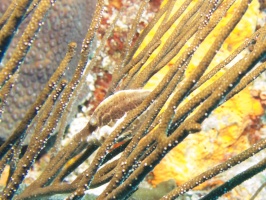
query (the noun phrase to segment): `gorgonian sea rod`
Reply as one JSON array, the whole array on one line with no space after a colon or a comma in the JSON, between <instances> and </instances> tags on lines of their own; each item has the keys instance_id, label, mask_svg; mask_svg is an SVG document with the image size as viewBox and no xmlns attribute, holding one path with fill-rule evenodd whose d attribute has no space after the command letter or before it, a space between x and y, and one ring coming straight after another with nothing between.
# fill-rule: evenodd
<instances>
[{"instance_id":1,"label":"gorgonian sea rod","mask_svg":"<svg viewBox=\"0 0 266 200\"><path fill-rule=\"evenodd\" d=\"M1 140L5 140L10 135L14 128L24 116L28 108L34 101L45 84L49 79L64 56L67 50L67 43L74 41L78 43L78 51L80 51L82 39L85 37L86 31L86 27L88 28L95 6L96 0L86 2L82 0L75 1L71 0L64 0L56 3L55 5L48 14L47 18L37 37L35 42L32 45L21 67L19 77L7 101L2 119L0 128L1 132L0 136ZM11 42L10 47L2 61L2 66L4 66L11 57L12 53L28 23L32 17L32 10L25 18L22 23ZM1 16L11 3L11 0L1 1L0 12ZM75 58L72 62L68 71L68 76L72 76L77 60Z\"/></svg>"},{"instance_id":2,"label":"gorgonian sea rod","mask_svg":"<svg viewBox=\"0 0 266 200\"><path fill-rule=\"evenodd\" d=\"M33 106L28 111L26 116L12 134L0 148L1 170L7 165L11 167L9 180L2 193L2 199L38 199L57 194L66 193L66 199L81 199L87 190L108 183L97 199L126 199L137 189L139 184L175 146L182 146L187 138L193 134L197 134L202 129L201 124L213 110L236 95L264 71L266 66L262 58L266 50L266 29L264 25L252 31L237 43L226 56L222 56L217 60L225 45L245 18L258 2L246 0L174 1L163 1L160 9L136 40L135 36L141 22L142 16L150 2L141 0L126 38L122 56L114 69L113 78L105 99L95 110L86 126L74 136L66 147L59 143L64 135L60 134L65 127L60 126L56 141L51 153L51 159L42 173L36 180L19 193L16 192L39 153L43 149L58 123L66 120L65 116L71 108L86 79L87 74L97 62L97 58L103 50L106 42L115 30L116 24L122 16L118 14L99 42L91 60L88 60L92 44L95 39L105 5L99 0L91 24L83 41L76 70L69 83L61 78L66 66L74 55L76 44L71 42L66 55ZM176 188L162 198L173 199L224 171L242 162L265 148L266 144L265 139L261 139L252 146L215 166L211 166L200 174ZM22 37L22 43L19 42L15 58L6 64L0 74L2 107L6 101L5 98L16 79L17 73L16 69L21 59L25 59L25 41L35 34L26 29ZM262 159L256 164L240 174L236 174L229 183L224 183L203 198L207 199L215 199L242 182L265 169L266 160ZM33 18L42 19L45 14L43 10L49 10L50 6L58 2L42 0L37 5L30 24L37 29L39 24ZM32 122L37 124L26 151L20 152L27 126ZM93 159L91 163L71 181L67 178L89 158ZM9 25L17 6L12 11L5 23Z\"/></svg>"}]
</instances>

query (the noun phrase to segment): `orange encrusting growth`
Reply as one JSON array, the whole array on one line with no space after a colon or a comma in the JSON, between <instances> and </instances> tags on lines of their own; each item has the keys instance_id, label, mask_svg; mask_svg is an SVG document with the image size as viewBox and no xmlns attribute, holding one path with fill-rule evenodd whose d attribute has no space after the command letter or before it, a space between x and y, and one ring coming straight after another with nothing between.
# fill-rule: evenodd
<instances>
[{"instance_id":1,"label":"orange encrusting growth","mask_svg":"<svg viewBox=\"0 0 266 200\"><path fill-rule=\"evenodd\" d=\"M254 119L258 118L262 115L264 110L259 100L252 97L248 88L241 92L213 112L209 119L207 119L204 126L212 126L214 123L214 127L208 128L202 128L205 130L189 136L186 139L170 152L167 155L153 171L153 177L150 181L154 186L161 182L175 178L177 185L181 184L211 167L224 161L250 147L249 134L245 132L246 128L252 124ZM250 5L244 16L227 39L226 39L221 48L217 53L207 70L207 72L218 64L234 51L239 45L255 31L258 18L260 13L259 8L259 2L255 0ZM220 22L216 28L212 31L204 42L198 48L189 64L186 73L186 77L190 74L200 62L220 31L233 16L240 1L236 1L225 16ZM161 70L151 78L143 89L154 89L174 62L189 45L193 39L189 40L178 55ZM193 96L222 75L226 69L224 69L218 72L216 76L209 80L204 84L184 101L185 102ZM219 183L223 180L215 179L207 182L198 187L198 189L213 184L213 181ZM152 60L163 44L163 41L161 45L149 58ZM152 38L157 29L150 31L148 37ZM163 37L169 37L172 27ZM181 5L183 3L179 1L175 4ZM144 47L149 39L147 39L143 45ZM239 59L244 56L240 54Z\"/></svg>"},{"instance_id":2,"label":"orange encrusting growth","mask_svg":"<svg viewBox=\"0 0 266 200\"><path fill-rule=\"evenodd\" d=\"M216 123L217 127L212 127L208 130L197 133L189 136L179 145L170 152L167 155L153 171L153 178L151 182L154 186L161 182L174 178L177 184L181 184L211 167L220 163L250 147L249 136L244 130L253 123L252 119L259 117L263 114L264 110L258 99L254 99L251 95L249 90L245 89L222 106L215 110L215 111L207 123ZM212 184L213 180L200 186L207 186L208 183Z\"/></svg>"}]
</instances>

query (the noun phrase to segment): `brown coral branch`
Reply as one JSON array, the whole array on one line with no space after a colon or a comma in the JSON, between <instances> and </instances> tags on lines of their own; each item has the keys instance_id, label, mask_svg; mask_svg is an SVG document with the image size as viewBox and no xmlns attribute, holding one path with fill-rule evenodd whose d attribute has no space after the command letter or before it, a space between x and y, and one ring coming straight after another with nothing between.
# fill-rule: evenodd
<instances>
[{"instance_id":1,"label":"brown coral branch","mask_svg":"<svg viewBox=\"0 0 266 200\"><path fill-rule=\"evenodd\" d=\"M12 1L10 5L6 11L2 16L0 19L0 28L1 30L3 26L11 15L14 10L16 6L16 1L14 1L16 0Z\"/></svg>"},{"instance_id":2,"label":"brown coral branch","mask_svg":"<svg viewBox=\"0 0 266 200\"><path fill-rule=\"evenodd\" d=\"M39 4L34 13L31 20L28 25L19 41L17 46L12 55L10 59L6 64L4 68L1 70L0 75L0 82L1 88L5 83L5 82L9 80L9 79L19 68L19 67L24 60L27 53L36 37L36 34L40 29L43 23L44 18L47 13L55 2L56 1L42 0ZM27 9L23 6L28 6L31 1L25 0L26 1L21 1L21 6L17 7L19 15L21 16L22 11L24 15ZM9 40L3 35L1 35L7 33L4 26L2 30L1 29L1 34L0 38L5 40L2 40L6 42ZM1 50L1 53L5 53L4 52L3 48L8 46L4 43L2 44L0 43L2 45L0 46ZM8 28L8 30L12 30L14 28ZM8 33L8 37L10 37L10 33ZM12 12L15 14L18 12ZM13 33L14 29L13 31L10 31Z\"/></svg>"},{"instance_id":3,"label":"brown coral branch","mask_svg":"<svg viewBox=\"0 0 266 200\"><path fill-rule=\"evenodd\" d=\"M105 190L99 195L97 199L125 199L135 191L142 180L160 161L169 151L178 145L189 135L200 131L202 121L216 108L241 90L256 77L265 70L265 63L255 66L265 52L266 48L265 44L266 28L263 27L257 31L226 59L221 62L210 72L205 75L214 57L220 49L225 40L242 18L248 7L250 0L243 0L235 4L235 0L226 0L196 1L186 0L173 14L175 1L169 1L164 5L133 46L131 44L127 44L121 69L116 68L113 83L109 89L108 98L102 102L90 117L89 122L83 130L74 136L68 146L62 147L55 152L46 168L37 180L27 187L17 198L22 199L45 197L61 193L73 193L66 199L80 199L87 189L93 188L109 182ZM88 72L96 65L97 57L104 48L104 44L114 28L115 22L111 25L95 53L95 57L89 63L88 54L100 22L101 14L104 6L103 1L99 1L92 23L83 42L81 53L81 58L78 64L76 73L62 95L60 100L61 104L55 106L54 116L46 124L55 126L56 122L61 119L62 106L66 106L69 101L69 113L76 100L69 95L79 94ZM196 186L211 177L225 170L258 152L263 148L266 141L262 140L249 149L195 178L181 187L177 188L178 192L174 194L170 193L169 198L173 198L183 192ZM233 4L236 5L233 16L218 33L214 41L191 73L187 74L187 68L199 46L204 43L212 32L228 12ZM22 168L25 157L31 155L30 162L35 160L29 152L43 147L43 142L39 140L36 144L30 143L27 151L21 160L18 156L14 157L16 163L18 159L18 168L13 174L12 178L21 181L26 169ZM169 70L153 91L147 91L142 89L149 79L173 59L175 59ZM86 170L78 174L73 182L63 183L69 175L90 157L94 158ZM143 10L145 2L140 7L132 29L128 36L127 43L131 42ZM227 70L226 65L232 64L233 59L252 44L254 49ZM142 50L137 50L154 26L158 27L152 38ZM39 124L36 130L44 140L49 137L51 131L48 131ZM221 70L226 72L203 89L200 86L210 80ZM67 117L63 117L64 122L61 128L55 149L59 146L67 121ZM166 42L162 42L165 33L175 25L175 29ZM11 191L13 186L18 186L9 180L9 185L4 192ZM112 126L110 133L100 131L107 126ZM6 156L13 154L12 147ZM8 157L3 157L4 162L8 163ZM52 112L47 109L47 114ZM25 163L28 169L29 163ZM15 140L14 144L18 145Z\"/></svg>"},{"instance_id":4,"label":"brown coral branch","mask_svg":"<svg viewBox=\"0 0 266 200\"><path fill-rule=\"evenodd\" d=\"M265 140L261 140L248 149L237 155L229 159L225 162L216 166L201 174L200 175L193 178L187 182L179 186L168 194L163 197L162 199L168 199L166 200L175 199L180 195L191 189L192 189L200 184L225 171L240 163L257 153L266 148L266 142Z\"/></svg>"},{"instance_id":5,"label":"brown coral branch","mask_svg":"<svg viewBox=\"0 0 266 200\"><path fill-rule=\"evenodd\" d=\"M4 190L2 195L2 199L7 199L12 198L18 187L23 180L27 173L27 172L42 149L45 145L51 134L56 126L58 120L55 119L60 118L64 105L58 106L56 111L53 116L49 117L54 105L56 101L63 89L66 85L66 81L62 81L58 87L53 91L48 99L47 98L46 104L43 109L43 112L39 118L35 132L33 135L29 144L30 148L28 148L26 152L20 160L19 160L15 170L10 179L11 179ZM42 132L41 129L46 121L47 125Z\"/></svg>"},{"instance_id":6,"label":"brown coral branch","mask_svg":"<svg viewBox=\"0 0 266 200\"><path fill-rule=\"evenodd\" d=\"M218 199L218 197L226 193L234 188L245 181L257 174L265 170L266 166L266 159L261 160L261 161L244 171L239 174L238 174L231 179L226 182L220 186L216 188L208 194L202 198L200 199L203 200L214 200Z\"/></svg>"},{"instance_id":7,"label":"brown coral branch","mask_svg":"<svg viewBox=\"0 0 266 200\"><path fill-rule=\"evenodd\" d=\"M18 27L25 15L26 11L30 4L31 4L32 0L21 0L23 1L16 2L12 2L10 7L9 7L1 20L3 20L1 23L5 22L4 26L1 28L0 33L0 62L2 61L3 55L4 55L9 44ZM3 80L1 80L0 82L2 86L3 84ZM42 14L39 15L43 18Z\"/></svg>"},{"instance_id":8,"label":"brown coral branch","mask_svg":"<svg viewBox=\"0 0 266 200\"><path fill-rule=\"evenodd\" d=\"M30 107L22 121L19 124L13 133L0 148L0 158L2 158L5 154L19 138L24 138L25 132L25 131L32 120L36 115L43 104L51 92L55 87L58 81L62 76L69 63L73 57L75 53L76 45L76 43L70 43L65 57L62 61L57 69L48 82L45 86L41 93L39 95L34 104Z\"/></svg>"}]
</instances>

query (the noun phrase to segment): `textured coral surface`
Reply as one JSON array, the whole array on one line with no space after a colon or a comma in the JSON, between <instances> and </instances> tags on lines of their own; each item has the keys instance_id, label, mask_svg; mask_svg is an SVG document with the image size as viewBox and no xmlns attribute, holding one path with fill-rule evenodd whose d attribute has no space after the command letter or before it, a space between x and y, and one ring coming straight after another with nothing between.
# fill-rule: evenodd
<instances>
[{"instance_id":1,"label":"textured coral surface","mask_svg":"<svg viewBox=\"0 0 266 200\"><path fill-rule=\"evenodd\" d=\"M15 86L8 101L0 128L0 137L5 138L8 136L13 129L15 125L24 115L30 104L32 104L39 92L59 64L66 52L68 43L74 41L78 43L78 52L79 50L83 39L89 26L91 17L97 0L84 1L86 0L63 0L57 2L50 12L38 36L27 55L25 61L21 67L18 82ZM24 22L23 22L11 44L12 49L7 52L6 59L4 60L2 65L4 65L6 60L10 58L12 51L31 16L30 14ZM7 8L11 1L12 0L2 0L0 7L0 16ZM68 76L72 73L75 66L76 59L71 64Z\"/></svg>"}]
</instances>

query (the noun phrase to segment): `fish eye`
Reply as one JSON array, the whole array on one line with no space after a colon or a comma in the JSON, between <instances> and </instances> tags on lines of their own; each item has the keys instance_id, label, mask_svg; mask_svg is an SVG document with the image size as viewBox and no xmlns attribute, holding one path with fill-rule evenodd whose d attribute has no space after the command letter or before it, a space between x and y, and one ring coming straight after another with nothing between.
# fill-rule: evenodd
<instances>
[{"instance_id":1,"label":"fish eye","mask_svg":"<svg viewBox=\"0 0 266 200\"><path fill-rule=\"evenodd\" d=\"M98 121L95 116L93 116L91 117L89 122L91 126L97 126L97 121Z\"/></svg>"}]
</instances>

